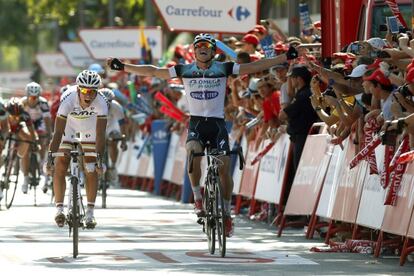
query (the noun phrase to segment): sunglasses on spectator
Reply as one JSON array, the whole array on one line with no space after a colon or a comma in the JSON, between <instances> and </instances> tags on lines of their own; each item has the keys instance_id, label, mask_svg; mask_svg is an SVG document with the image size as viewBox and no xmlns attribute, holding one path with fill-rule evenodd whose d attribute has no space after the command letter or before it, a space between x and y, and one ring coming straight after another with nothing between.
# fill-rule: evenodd
<instances>
[{"instance_id":1,"label":"sunglasses on spectator","mask_svg":"<svg viewBox=\"0 0 414 276\"><path fill-rule=\"evenodd\" d=\"M82 87L79 88L81 93L83 94L87 94L97 92L97 89L87 88L80 88Z\"/></svg>"},{"instance_id":2,"label":"sunglasses on spectator","mask_svg":"<svg viewBox=\"0 0 414 276\"><path fill-rule=\"evenodd\" d=\"M202 47L207 48L213 48L213 45L208 42L200 42L195 45L193 46L196 48L204 48Z\"/></svg>"}]
</instances>

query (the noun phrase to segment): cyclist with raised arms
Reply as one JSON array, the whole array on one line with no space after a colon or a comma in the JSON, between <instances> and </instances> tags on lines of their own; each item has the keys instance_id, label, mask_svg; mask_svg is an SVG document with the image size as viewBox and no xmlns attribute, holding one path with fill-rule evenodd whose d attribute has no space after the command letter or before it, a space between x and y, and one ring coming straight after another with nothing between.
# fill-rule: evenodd
<instances>
[{"instance_id":1,"label":"cyclist with raised arms","mask_svg":"<svg viewBox=\"0 0 414 276\"><path fill-rule=\"evenodd\" d=\"M40 96L42 89L40 85L36 82L32 82L27 84L25 90L27 95L21 99L24 110L28 113L33 123L34 128L39 138L40 154L40 167L43 168L46 150L51 136L52 125L49 105L46 99ZM22 160L22 168L24 176L24 182L22 186L23 193L27 193L29 179L28 174L30 162L29 156L30 152L27 152ZM42 189L45 193L47 190L47 185L48 181L47 176L44 175L44 184Z\"/></svg>"},{"instance_id":2,"label":"cyclist with raised arms","mask_svg":"<svg viewBox=\"0 0 414 276\"><path fill-rule=\"evenodd\" d=\"M228 134L224 123L224 105L226 93L226 83L228 75L249 74L266 70L289 59L297 58L297 51L292 46L287 53L273 58L260 60L252 63L240 64L232 62L219 62L213 60L216 52L216 41L212 35L203 33L196 36L193 43L196 61L190 64L181 64L168 68L161 68L151 65L138 65L126 64L115 58L108 58L107 63L112 70L121 70L143 76L150 76L164 79L175 78L182 78L190 111L190 118L186 148L188 157L191 151L202 152L208 140L212 147L220 150L229 150ZM223 190L224 208L227 214L225 221L226 236L231 236L233 232L233 223L230 214L230 210L233 182L230 172L230 156L221 157L224 164L220 167L219 172ZM195 211L198 216L202 216L206 213L203 208L200 187L201 170L200 165L201 158L194 158L193 171L189 176L195 198Z\"/></svg>"},{"instance_id":3,"label":"cyclist with raised arms","mask_svg":"<svg viewBox=\"0 0 414 276\"><path fill-rule=\"evenodd\" d=\"M115 95L113 91L109 88L101 88L98 92L102 93L109 103L109 111L107 123L106 134L107 140L109 163L108 173L109 173L112 182L118 182L118 175L115 166L118 156L118 141L112 140L114 139L121 138L121 147L122 151L127 151L126 136L127 132L126 125L125 116L123 108L120 103L115 100Z\"/></svg>"},{"instance_id":4,"label":"cyclist with raised arms","mask_svg":"<svg viewBox=\"0 0 414 276\"><path fill-rule=\"evenodd\" d=\"M63 207L66 185L65 177L70 161L70 156L56 157L55 161L52 154L58 151L69 153L75 140L79 139L83 150L86 152L97 152L97 157L84 156L84 169L86 181L87 209L85 217L86 228L93 229L96 225L94 214L94 209L97 191L98 179L97 173L102 173L102 160L105 144L105 135L108 111L108 102L98 90L101 84L101 77L95 72L84 70L76 77L76 85L69 87L62 97L61 101L57 114L54 133L49 147L48 158L46 169L50 175L53 171L53 181L57 211L55 218L55 222L59 227L63 227L65 223L64 207Z\"/></svg>"}]
</instances>

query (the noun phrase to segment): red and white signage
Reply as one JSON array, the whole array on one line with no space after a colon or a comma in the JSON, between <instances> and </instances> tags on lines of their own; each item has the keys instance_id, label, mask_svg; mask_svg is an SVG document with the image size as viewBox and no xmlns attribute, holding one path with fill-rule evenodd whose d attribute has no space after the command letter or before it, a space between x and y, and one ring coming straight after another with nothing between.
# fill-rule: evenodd
<instances>
[{"instance_id":1,"label":"red and white signage","mask_svg":"<svg viewBox=\"0 0 414 276\"><path fill-rule=\"evenodd\" d=\"M91 64L95 62L93 58L91 56L83 43L79 42L60 42L59 46L61 50L68 60L71 65L75 67L86 68Z\"/></svg>"},{"instance_id":2,"label":"red and white signage","mask_svg":"<svg viewBox=\"0 0 414 276\"><path fill-rule=\"evenodd\" d=\"M249 0L228 1L216 0L208 0L210 1L200 0L185 1L179 0L153 0L164 20L170 30L179 31L204 32L225 33L245 33L254 28L259 16L259 1Z\"/></svg>"},{"instance_id":3,"label":"red and white signage","mask_svg":"<svg viewBox=\"0 0 414 276\"><path fill-rule=\"evenodd\" d=\"M260 164L259 173L257 181L261 185L257 185L255 193L255 199L269 202L277 204L281 203L280 202L280 197L286 172L287 167L287 163L290 145L289 135L283 134L277 141L271 150L261 159ZM263 145L268 145L271 141L270 139L264 141Z\"/></svg>"},{"instance_id":4,"label":"red and white signage","mask_svg":"<svg viewBox=\"0 0 414 276\"><path fill-rule=\"evenodd\" d=\"M31 82L31 81L30 77L32 72L28 71L23 71L21 72L0 72L0 88L2 93L12 92L14 92L10 90L23 90L25 87L27 83Z\"/></svg>"},{"instance_id":5,"label":"red and white signage","mask_svg":"<svg viewBox=\"0 0 414 276\"><path fill-rule=\"evenodd\" d=\"M40 66L45 74L49 77L75 76L78 75L74 69L68 62L64 55L61 53L51 53L49 54L37 54L36 57L37 62Z\"/></svg>"},{"instance_id":6,"label":"red and white signage","mask_svg":"<svg viewBox=\"0 0 414 276\"><path fill-rule=\"evenodd\" d=\"M109 57L115 57L127 59L141 59L140 31L139 27L129 28L115 28L93 29L84 29L79 31L79 36L89 52L94 59L105 59ZM160 59L162 56L162 32L160 27L144 27L144 34L151 49L153 59Z\"/></svg>"}]
</instances>

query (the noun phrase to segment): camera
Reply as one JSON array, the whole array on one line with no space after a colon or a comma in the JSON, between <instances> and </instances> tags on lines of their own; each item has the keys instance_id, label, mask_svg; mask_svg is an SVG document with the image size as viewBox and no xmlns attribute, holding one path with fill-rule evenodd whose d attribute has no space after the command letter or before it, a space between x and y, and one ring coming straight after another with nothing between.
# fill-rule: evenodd
<instances>
[{"instance_id":1,"label":"camera","mask_svg":"<svg viewBox=\"0 0 414 276\"><path fill-rule=\"evenodd\" d=\"M377 53L377 57L380 58L391 58L391 56L385 51L380 51Z\"/></svg>"},{"instance_id":2,"label":"camera","mask_svg":"<svg viewBox=\"0 0 414 276\"><path fill-rule=\"evenodd\" d=\"M266 20L260 20L260 24L264 26L269 26L269 22Z\"/></svg>"},{"instance_id":3,"label":"camera","mask_svg":"<svg viewBox=\"0 0 414 276\"><path fill-rule=\"evenodd\" d=\"M413 95L412 94L408 88L408 86L406 85L402 85L404 86L401 86L398 88L398 92L405 97L409 97Z\"/></svg>"},{"instance_id":4,"label":"camera","mask_svg":"<svg viewBox=\"0 0 414 276\"><path fill-rule=\"evenodd\" d=\"M388 30L388 26L386 24L383 24L379 25L379 31L382 32L387 32Z\"/></svg>"},{"instance_id":5,"label":"camera","mask_svg":"<svg viewBox=\"0 0 414 276\"><path fill-rule=\"evenodd\" d=\"M381 141L383 145L391 146L395 146L398 135L398 130L390 130L388 131L386 130L381 137Z\"/></svg>"}]
</instances>

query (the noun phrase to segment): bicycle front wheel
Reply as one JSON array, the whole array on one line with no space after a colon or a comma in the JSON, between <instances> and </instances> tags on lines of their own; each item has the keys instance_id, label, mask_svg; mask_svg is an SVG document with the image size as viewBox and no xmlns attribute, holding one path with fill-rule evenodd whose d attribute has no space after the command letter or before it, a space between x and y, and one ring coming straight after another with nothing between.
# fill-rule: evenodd
<instances>
[{"instance_id":1,"label":"bicycle front wheel","mask_svg":"<svg viewBox=\"0 0 414 276\"><path fill-rule=\"evenodd\" d=\"M71 212L72 217L73 237L73 258L76 258L78 254L79 234L80 209L78 203L78 178L74 177L71 178L72 192L72 214Z\"/></svg>"},{"instance_id":2,"label":"bicycle front wheel","mask_svg":"<svg viewBox=\"0 0 414 276\"><path fill-rule=\"evenodd\" d=\"M207 182L205 186L205 191L203 200L204 208L206 212L206 215L204 219L204 226L207 237L208 246L209 252L210 254L214 254L215 250L215 228L214 224L213 207L213 202L214 198L212 196L212 192L210 188L210 184Z\"/></svg>"},{"instance_id":3,"label":"bicycle front wheel","mask_svg":"<svg viewBox=\"0 0 414 276\"><path fill-rule=\"evenodd\" d=\"M215 223L217 231L217 238L219 246L219 250L221 257L224 257L226 252L226 235L224 218L225 218L224 202L222 194L221 184L219 178L217 177L215 185L216 192L215 193L214 215L215 219Z\"/></svg>"},{"instance_id":4,"label":"bicycle front wheel","mask_svg":"<svg viewBox=\"0 0 414 276\"><path fill-rule=\"evenodd\" d=\"M19 172L19 164L20 166L19 159L15 151L13 151L10 155L6 166L4 174L3 183L2 182L5 192L5 200L6 208L8 209L12 206L17 188Z\"/></svg>"}]
</instances>

